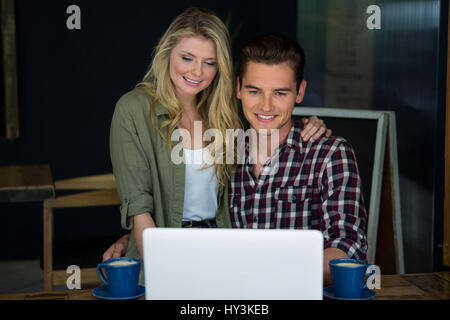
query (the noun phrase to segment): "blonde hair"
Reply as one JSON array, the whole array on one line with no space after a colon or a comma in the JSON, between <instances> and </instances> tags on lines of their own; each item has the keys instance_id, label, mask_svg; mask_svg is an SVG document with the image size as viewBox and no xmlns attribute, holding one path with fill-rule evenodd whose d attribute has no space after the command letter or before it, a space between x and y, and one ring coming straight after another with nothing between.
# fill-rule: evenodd
<instances>
[{"instance_id":1,"label":"blonde hair","mask_svg":"<svg viewBox=\"0 0 450 320\"><path fill-rule=\"evenodd\" d=\"M196 8L189 8L175 18L160 40L155 50L152 65L142 81L136 86L145 88L150 95L168 109L170 118L164 122L159 130L162 137L161 129L168 126L168 133L167 140L170 148L172 148L171 139L172 134L182 117L183 109L175 93L175 89L171 80L169 69L171 51L181 39L186 37L201 36L212 41L216 47L218 71L211 85L197 95L197 110L202 119L206 123L208 128L214 128L222 135L222 139L215 139L211 155L220 161L215 163L215 173L221 187L230 178L235 166L236 160L231 164L226 164L226 152L231 148L235 149L235 142L226 140L226 130L242 127L238 115L237 103L234 94L234 80L231 51L230 38L228 31L225 25L213 12Z\"/></svg>"}]
</instances>

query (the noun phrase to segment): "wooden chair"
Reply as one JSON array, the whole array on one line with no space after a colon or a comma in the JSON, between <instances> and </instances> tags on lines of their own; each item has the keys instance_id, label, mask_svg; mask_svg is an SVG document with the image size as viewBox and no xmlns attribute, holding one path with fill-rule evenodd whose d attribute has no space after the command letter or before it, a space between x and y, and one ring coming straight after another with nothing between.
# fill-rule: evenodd
<instances>
[{"instance_id":1,"label":"wooden chair","mask_svg":"<svg viewBox=\"0 0 450 320\"><path fill-rule=\"evenodd\" d=\"M55 190L92 190L90 191L78 193L57 197L53 199L44 200L43 209L43 221L44 229L43 235L44 241L43 246L44 288L45 291L52 291L54 286L66 285L68 275L65 270L53 270L53 247L54 225L54 208L63 208L86 207L120 205L120 200L117 193L115 180L113 174L100 175L55 181ZM81 268L81 283L83 284L100 282L95 268Z\"/></svg>"}]
</instances>

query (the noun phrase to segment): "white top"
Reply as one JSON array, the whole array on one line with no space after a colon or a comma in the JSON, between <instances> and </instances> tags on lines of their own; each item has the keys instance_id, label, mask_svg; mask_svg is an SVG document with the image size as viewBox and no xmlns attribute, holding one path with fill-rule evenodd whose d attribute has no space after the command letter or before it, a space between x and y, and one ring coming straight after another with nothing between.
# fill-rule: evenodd
<instances>
[{"instance_id":1,"label":"white top","mask_svg":"<svg viewBox=\"0 0 450 320\"><path fill-rule=\"evenodd\" d=\"M190 220L197 221L215 218L218 205L217 201L218 193L218 181L214 173L214 167L202 170L206 164L212 162L204 160L210 159L211 156L207 148L201 149L184 149L184 155L186 168L185 179L185 193L184 198L183 221Z\"/></svg>"}]
</instances>

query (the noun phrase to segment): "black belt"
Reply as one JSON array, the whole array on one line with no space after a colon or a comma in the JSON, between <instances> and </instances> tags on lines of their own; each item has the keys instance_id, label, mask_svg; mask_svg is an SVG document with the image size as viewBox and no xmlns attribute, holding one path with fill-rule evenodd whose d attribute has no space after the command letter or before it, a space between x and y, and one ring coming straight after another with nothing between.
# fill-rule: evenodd
<instances>
[{"instance_id":1,"label":"black belt","mask_svg":"<svg viewBox=\"0 0 450 320\"><path fill-rule=\"evenodd\" d=\"M185 228L209 228L213 227L214 224L214 227L216 223L215 219L208 219L210 220L192 221L183 221L182 223L182 227Z\"/></svg>"}]
</instances>

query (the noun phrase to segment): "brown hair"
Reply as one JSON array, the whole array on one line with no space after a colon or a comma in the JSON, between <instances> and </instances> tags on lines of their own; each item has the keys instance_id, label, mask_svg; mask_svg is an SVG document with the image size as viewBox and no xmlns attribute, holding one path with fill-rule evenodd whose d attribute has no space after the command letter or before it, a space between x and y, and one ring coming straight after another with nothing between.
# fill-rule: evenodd
<instances>
[{"instance_id":1,"label":"brown hair","mask_svg":"<svg viewBox=\"0 0 450 320\"><path fill-rule=\"evenodd\" d=\"M249 41L243 46L239 59L238 75L240 79L244 76L248 62L254 62L268 64L270 65L288 62L293 69L297 86L297 91L303 79L305 61L305 56L303 48L301 47L299 43L285 36L272 34L266 34L255 37Z\"/></svg>"}]
</instances>

